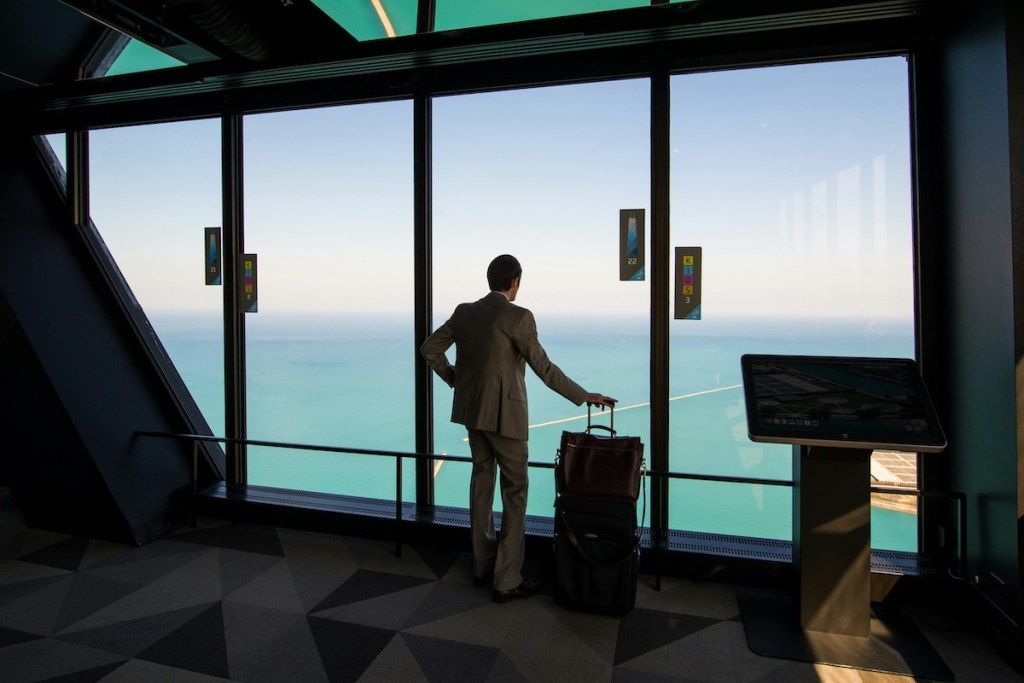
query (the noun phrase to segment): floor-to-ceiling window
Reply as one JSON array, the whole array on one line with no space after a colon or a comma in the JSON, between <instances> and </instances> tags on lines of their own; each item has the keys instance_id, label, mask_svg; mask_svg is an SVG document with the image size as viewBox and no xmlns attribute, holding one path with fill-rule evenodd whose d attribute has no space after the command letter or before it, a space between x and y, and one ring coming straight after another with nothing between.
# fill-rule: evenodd
<instances>
[{"instance_id":1,"label":"floor-to-ceiling window","mask_svg":"<svg viewBox=\"0 0 1024 683\"><path fill-rule=\"evenodd\" d=\"M523 266L522 284L516 303L534 311L541 341L553 362L585 388L619 398L614 428L646 438L649 431L649 286L646 278L619 279L621 210L645 210L649 201L649 80L641 79L436 98L433 107L433 274L434 327L442 324L457 305L487 295L486 267L493 257L506 252L517 257ZM582 430L586 425L586 411L548 389L527 370L530 417L530 460L552 462L563 430ZM450 423L451 390L435 377L435 452L469 456L465 428ZM435 467L435 497L437 504L467 506L469 465L449 462ZM552 471L534 468L531 473L529 514L550 515L554 499ZM457 364L454 347L448 357Z\"/></svg>"},{"instance_id":2,"label":"floor-to-ceiling window","mask_svg":"<svg viewBox=\"0 0 1024 683\"><path fill-rule=\"evenodd\" d=\"M770 352L913 357L914 352L912 224L907 66L903 56L680 75L671 78L671 245L701 248L700 316L670 323L670 469L680 472L789 479L790 448L751 443L746 437L738 364L741 353ZM257 254L258 309L245 315L249 438L402 451L413 450L413 327L412 104L406 101L246 116L244 123L245 249ZM586 388L617 397L616 429L649 440L649 287L645 277L621 278L622 210L635 209L643 229L650 195L649 80L639 79L436 98L433 103L433 316L439 326L457 304L486 294L485 266L497 253L515 253L525 268L519 303L535 311L542 342L555 362ZM221 289L202 283L203 227L220 224L219 122L203 121L93 132L91 137L93 215L100 231L216 434L223 434ZM669 486L672 528L788 539L791 529L789 488L677 480ZM394 493L393 461L383 458L251 448L249 483L389 499ZM529 373L532 460L553 460L562 429L582 429L586 412L549 391ZM913 498L895 499L875 507L875 547L916 548ZM464 429L449 422L451 390L435 379L435 451L468 455ZM437 504L465 506L469 467L440 461L434 469ZM887 484L914 471L914 456L875 453L871 474ZM550 515L553 487L548 470L534 470L530 513Z\"/></svg>"},{"instance_id":3,"label":"floor-to-ceiling window","mask_svg":"<svg viewBox=\"0 0 1024 683\"><path fill-rule=\"evenodd\" d=\"M245 252L256 254L257 311L245 314L248 437L283 442L410 452L414 450L413 323L412 105L408 100L246 116L243 124ZM394 461L383 457L262 447L249 449L248 483L378 498L395 497ZM410 475L404 483L410 493L414 482Z\"/></svg>"},{"instance_id":4,"label":"floor-to-ceiling window","mask_svg":"<svg viewBox=\"0 0 1024 683\"><path fill-rule=\"evenodd\" d=\"M678 319L671 322L671 466L674 471L789 480L793 472L790 446L753 443L747 437L738 359L744 352L906 357L915 355L910 150L907 59L892 57L681 75L671 78L671 238L674 247L701 248L700 319ZM784 539L791 535L791 493L786 487L682 481L671 484L671 527L682 529ZM879 501L873 512L873 546L915 550L917 537L913 498ZM875 453L872 476L882 482L906 471L915 474L914 455Z\"/></svg>"},{"instance_id":5,"label":"floor-to-ceiling window","mask_svg":"<svg viewBox=\"0 0 1024 683\"><path fill-rule=\"evenodd\" d=\"M103 240L215 435L223 434L224 414L222 288L205 284L205 228L221 225L220 120L194 121L100 130L89 132L90 167L89 171L91 216Z\"/></svg>"}]
</instances>

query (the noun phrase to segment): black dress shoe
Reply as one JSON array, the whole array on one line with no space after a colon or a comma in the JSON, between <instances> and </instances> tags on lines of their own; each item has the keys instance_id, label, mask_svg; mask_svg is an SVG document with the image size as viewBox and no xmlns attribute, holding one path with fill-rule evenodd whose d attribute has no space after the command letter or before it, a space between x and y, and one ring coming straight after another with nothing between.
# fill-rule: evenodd
<instances>
[{"instance_id":1,"label":"black dress shoe","mask_svg":"<svg viewBox=\"0 0 1024 683\"><path fill-rule=\"evenodd\" d=\"M530 597L538 592L541 586L541 582L533 580L525 579L518 587L507 590L494 590L492 598L494 602L499 603L507 602L518 599Z\"/></svg>"},{"instance_id":2,"label":"black dress shoe","mask_svg":"<svg viewBox=\"0 0 1024 683\"><path fill-rule=\"evenodd\" d=\"M479 588L481 587L490 586L493 582L493 570L488 572L481 576L474 575L472 580L474 586Z\"/></svg>"}]
</instances>

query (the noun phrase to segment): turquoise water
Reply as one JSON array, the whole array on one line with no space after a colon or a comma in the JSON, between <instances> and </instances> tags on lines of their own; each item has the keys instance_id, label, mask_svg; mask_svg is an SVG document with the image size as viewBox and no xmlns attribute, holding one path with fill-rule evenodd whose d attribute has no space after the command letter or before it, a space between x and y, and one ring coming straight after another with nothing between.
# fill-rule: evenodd
<instances>
[{"instance_id":1,"label":"turquoise water","mask_svg":"<svg viewBox=\"0 0 1024 683\"><path fill-rule=\"evenodd\" d=\"M276 316L260 314L246 316L249 438L299 443L401 451L414 451L413 343L411 318L332 316ZM670 351L670 467L676 472L790 480L792 471L790 446L752 443L747 437L738 358L744 353L791 353L911 357L913 349L909 323L746 321L673 321ZM611 322L580 318L541 323L541 338L552 360L585 388L616 396L615 429L649 441L649 346L645 320ZM787 487L687 481L670 482L670 523L672 528L780 539L791 537L791 490ZM390 499L395 495L395 463L391 458L251 447L249 457L249 483ZM223 434L223 366L219 320L214 317L154 315L154 327L216 434ZM586 408L577 407L549 390L528 372L531 461L552 463L563 430L577 431L586 426ZM873 547L916 550L916 516L875 508L872 512ZM435 452L469 456L463 427L450 423L451 390L435 378ZM434 471L437 503L465 507L468 499L469 465L447 461ZM552 470L532 470L529 514L550 515L554 498ZM412 500L414 488L411 460L404 465L403 499ZM597 412L594 420L607 425L610 414Z\"/></svg>"}]
</instances>

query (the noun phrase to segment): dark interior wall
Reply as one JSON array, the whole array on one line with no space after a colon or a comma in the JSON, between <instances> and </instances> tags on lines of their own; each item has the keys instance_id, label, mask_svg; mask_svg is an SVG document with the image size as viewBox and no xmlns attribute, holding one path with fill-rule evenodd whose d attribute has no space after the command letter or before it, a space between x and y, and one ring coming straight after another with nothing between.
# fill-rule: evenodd
<instances>
[{"instance_id":1,"label":"dark interior wall","mask_svg":"<svg viewBox=\"0 0 1024 683\"><path fill-rule=\"evenodd\" d=\"M124 519L53 388L4 296L0 294L0 404L0 427L4 435L0 458L0 484L16 492L16 502L23 516L37 527L113 539L131 538Z\"/></svg>"},{"instance_id":2,"label":"dark interior wall","mask_svg":"<svg viewBox=\"0 0 1024 683\"><path fill-rule=\"evenodd\" d=\"M1011 188L1011 214L1013 242L1015 321L1016 415L1016 485L1017 557L1016 570L1018 625L1024 621L1024 519L1024 2L1006 2L1006 15L1010 168ZM1019 635L1019 648L1024 651L1024 630Z\"/></svg>"},{"instance_id":3,"label":"dark interior wall","mask_svg":"<svg viewBox=\"0 0 1024 683\"><path fill-rule=\"evenodd\" d=\"M17 379L16 385L0 388L6 408L0 416L4 461L17 457L17 481L12 481L15 499L32 496L32 508L57 510L44 523L51 529L92 515L92 529L65 527L60 530L130 542L144 542L167 532L183 520L182 494L191 481L191 447L175 441L135 436L135 430L176 432L191 431L180 414L86 244L86 240L68 223L64 202L45 172L30 138L12 136L0 143L0 294L4 301L5 352L0 355L4 376ZM15 442L8 435L31 426L34 438ZM46 412L22 424L32 405Z\"/></svg>"},{"instance_id":4,"label":"dark interior wall","mask_svg":"<svg viewBox=\"0 0 1024 683\"><path fill-rule=\"evenodd\" d=\"M1012 215L1013 179L1011 174L1007 14L1016 0L981 0L971 3L961 22L944 38L939 56L941 143L944 152L940 220L944 221L943 261L937 269L946 280L938 309L947 315L945 327L933 326L932 333L945 335L947 369L942 390L950 445L946 462L947 486L967 493L969 577L976 587L1015 623L1019 623L1018 446L1017 327L1023 316L1016 289L1015 233L1019 233L1021 217Z\"/></svg>"}]
</instances>

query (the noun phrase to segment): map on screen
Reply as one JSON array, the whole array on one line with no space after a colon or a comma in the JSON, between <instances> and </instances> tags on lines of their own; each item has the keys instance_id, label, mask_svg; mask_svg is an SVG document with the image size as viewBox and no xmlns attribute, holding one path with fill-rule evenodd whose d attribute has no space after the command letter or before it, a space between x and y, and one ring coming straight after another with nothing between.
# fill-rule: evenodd
<instances>
[{"instance_id":1,"label":"map on screen","mask_svg":"<svg viewBox=\"0 0 1024 683\"><path fill-rule=\"evenodd\" d=\"M749 438L756 442L868 448L921 452L939 452L945 448L946 440L915 362L908 359L746 354L741 359Z\"/></svg>"}]
</instances>

